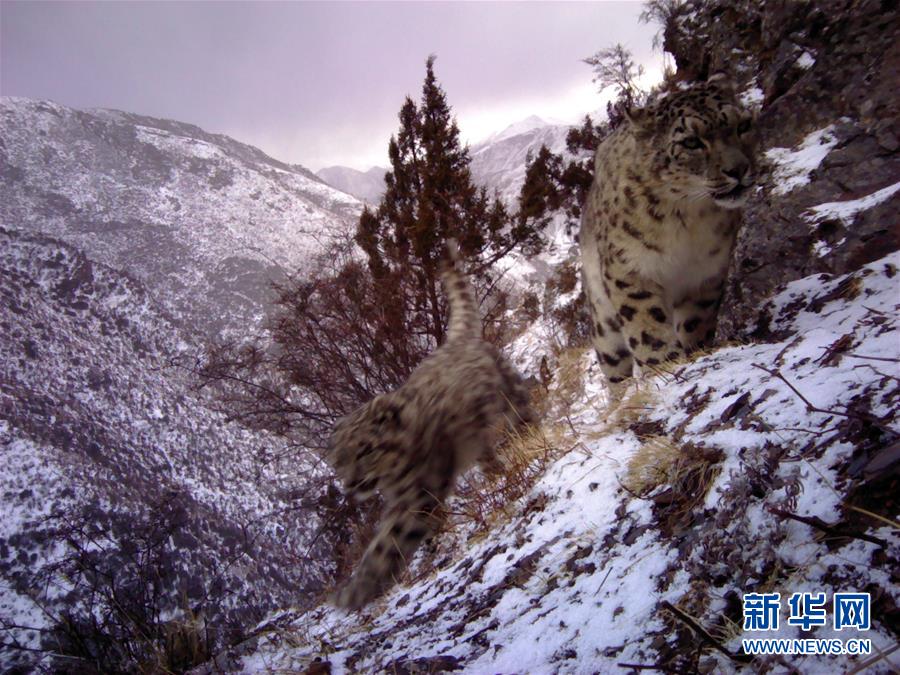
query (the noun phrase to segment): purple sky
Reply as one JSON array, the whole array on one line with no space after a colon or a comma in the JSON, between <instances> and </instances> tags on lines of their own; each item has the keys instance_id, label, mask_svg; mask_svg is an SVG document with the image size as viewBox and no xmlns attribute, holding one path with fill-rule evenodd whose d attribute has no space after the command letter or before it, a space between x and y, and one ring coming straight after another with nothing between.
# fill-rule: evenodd
<instances>
[{"instance_id":1,"label":"purple sky","mask_svg":"<svg viewBox=\"0 0 900 675\"><path fill-rule=\"evenodd\" d=\"M638 23L641 2L562 3L198 2L26 2L3 0L0 5L0 94L50 99L76 108L107 107L188 122L260 147L274 157L318 169L335 163L362 169L386 162L387 140L398 127L397 114L407 93L419 98L426 56L437 53L436 73L457 116L464 138L472 143L532 114L572 121L603 103L591 82L591 69L579 60L618 41L632 49L639 60L658 73L663 58L649 49L656 27Z\"/></svg>"}]
</instances>

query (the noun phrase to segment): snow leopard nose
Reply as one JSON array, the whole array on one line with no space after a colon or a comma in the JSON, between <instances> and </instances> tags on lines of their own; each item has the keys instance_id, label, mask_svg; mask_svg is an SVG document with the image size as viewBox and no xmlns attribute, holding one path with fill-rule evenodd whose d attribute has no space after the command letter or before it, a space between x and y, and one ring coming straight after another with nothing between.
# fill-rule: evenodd
<instances>
[{"instance_id":1,"label":"snow leopard nose","mask_svg":"<svg viewBox=\"0 0 900 675\"><path fill-rule=\"evenodd\" d=\"M737 161L730 166L722 169L722 173L726 176L734 180L738 183L742 183L750 168L749 161L745 159Z\"/></svg>"}]
</instances>

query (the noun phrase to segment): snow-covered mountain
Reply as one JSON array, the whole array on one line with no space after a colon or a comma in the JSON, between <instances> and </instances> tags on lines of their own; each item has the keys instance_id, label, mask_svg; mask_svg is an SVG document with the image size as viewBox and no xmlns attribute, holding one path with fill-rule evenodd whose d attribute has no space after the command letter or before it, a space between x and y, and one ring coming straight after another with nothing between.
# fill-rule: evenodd
<instances>
[{"instance_id":1,"label":"snow-covered mountain","mask_svg":"<svg viewBox=\"0 0 900 675\"><path fill-rule=\"evenodd\" d=\"M174 618L188 605L201 607L217 640L264 611L295 602L310 576L294 559L308 544L303 524L272 517L292 505L285 496L301 478L259 458L284 452L284 441L250 432L206 408L192 392L192 374L172 365L190 354L189 335L138 279L87 257L83 251L47 235L0 227L0 513L0 628L4 628L0 670L28 654L12 647L52 649L67 614L77 623L94 611L100 616L113 596L125 612L158 612ZM32 627L31 632L8 632L8 625ZM153 593L153 603L142 605L138 594ZM80 636L87 640L92 630L84 625Z\"/></svg>"},{"instance_id":2,"label":"snow-covered mountain","mask_svg":"<svg viewBox=\"0 0 900 675\"><path fill-rule=\"evenodd\" d=\"M79 111L40 101L4 98L0 103L0 513L0 671L30 660L35 649L93 658L155 659L130 641L136 634L162 640L160 632L200 612L212 643L223 644L271 609L304 601L330 572L317 568L313 520L282 516L296 508L295 497L316 470L281 439L245 429L214 410L194 391L196 356L211 335L241 335L256 328L269 307L269 281L299 268L329 240L350 230L361 205L300 167L285 165L242 143L184 124L113 111Z\"/></svg>"},{"instance_id":3,"label":"snow-covered mountain","mask_svg":"<svg viewBox=\"0 0 900 675\"><path fill-rule=\"evenodd\" d=\"M384 176L388 169L375 166L364 172L349 167L337 166L322 168L317 172L317 176L330 185L349 194L354 196L363 201L373 205L378 203L385 190Z\"/></svg>"},{"instance_id":4,"label":"snow-covered mountain","mask_svg":"<svg viewBox=\"0 0 900 675\"><path fill-rule=\"evenodd\" d=\"M491 134L479 144L496 143L511 137L526 134L536 129L540 129L549 126L565 126L563 123L555 121L548 121L536 115L531 115L526 118L513 123L501 130Z\"/></svg>"},{"instance_id":5,"label":"snow-covered mountain","mask_svg":"<svg viewBox=\"0 0 900 675\"><path fill-rule=\"evenodd\" d=\"M546 122L537 116L532 116L513 125L477 144L470 147L471 167L472 176L476 183L487 187L492 191L498 191L504 202L513 207L517 204L520 189L524 181L528 155L536 155L543 144L556 154L566 153L566 137L572 125Z\"/></svg>"},{"instance_id":6,"label":"snow-covered mountain","mask_svg":"<svg viewBox=\"0 0 900 675\"><path fill-rule=\"evenodd\" d=\"M355 199L328 186L305 168L287 165L229 137L208 133L192 125L110 110L79 111L49 102L6 97L0 99L0 222L9 228L57 237L82 250L90 258L127 271L154 293L175 317L210 333L257 322L270 297L268 282L296 269L331 237L349 231L361 205Z\"/></svg>"}]
</instances>

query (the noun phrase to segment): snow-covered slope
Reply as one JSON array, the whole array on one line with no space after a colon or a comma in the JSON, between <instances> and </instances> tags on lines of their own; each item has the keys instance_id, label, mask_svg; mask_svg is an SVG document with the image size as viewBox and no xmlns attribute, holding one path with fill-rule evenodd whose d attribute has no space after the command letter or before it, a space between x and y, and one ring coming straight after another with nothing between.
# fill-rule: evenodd
<instances>
[{"instance_id":1,"label":"snow-covered slope","mask_svg":"<svg viewBox=\"0 0 900 675\"><path fill-rule=\"evenodd\" d=\"M588 353L579 358L582 393L560 418L566 432L553 438L566 452L516 505L512 516L483 535L465 527L444 538L469 543L436 559L418 556L408 580L358 616L324 606L308 612L281 612L260 625L254 638L218 660L218 667L245 672L268 672L330 666L330 672L563 672L570 673L621 672L625 664L684 672L732 672L774 668L798 673L849 672L869 658L848 656L760 657L751 663L739 654L743 637L866 638L872 641L872 656L891 648L899 596L900 542L895 484L900 346L897 330L899 253L843 277L814 276L787 285L759 311L759 323L746 329L762 341L726 347L647 380L610 417L599 373ZM831 624L805 632L787 622L788 596L801 592L834 592L870 592L872 630L835 632ZM781 592L781 629L767 634L743 630L741 593ZM534 333L524 335L514 349L520 367L531 370ZM700 625L718 649L688 627L691 620ZM890 661L880 661L866 672L888 672ZM552 393L573 383L551 383Z\"/></svg>"},{"instance_id":2,"label":"snow-covered slope","mask_svg":"<svg viewBox=\"0 0 900 675\"><path fill-rule=\"evenodd\" d=\"M157 595L124 611L159 611L171 617L188 604L202 606L215 642L222 642L230 630L258 619L266 611L295 601L314 569L296 565L294 556L307 549L309 522L285 521L276 515L292 506L286 495L302 476L303 466L293 461L291 471L260 461L263 455L283 453L284 441L253 434L208 409L191 392L191 374L173 365L191 354L179 326L138 280L90 259L74 247L44 235L0 228L0 503L0 635L0 671L39 648L55 650L52 630L65 614L76 622L86 620L92 601L98 616L110 609L99 600L113 591L119 603L152 590Z\"/></svg>"},{"instance_id":3,"label":"snow-covered slope","mask_svg":"<svg viewBox=\"0 0 900 675\"><path fill-rule=\"evenodd\" d=\"M125 271L144 283L177 318L210 333L257 321L270 298L268 282L286 271L293 272L331 237L348 232L361 205L353 198L330 187L304 168L280 163L254 148L186 124L109 110L80 111L44 101L2 97L0 109L0 224L8 228L52 235L84 251L89 257Z\"/></svg>"},{"instance_id":4,"label":"snow-covered slope","mask_svg":"<svg viewBox=\"0 0 900 675\"><path fill-rule=\"evenodd\" d=\"M337 166L322 168L316 175L330 185L373 205L378 203L385 190L384 175L389 170L381 167L373 167L364 172L349 167Z\"/></svg>"},{"instance_id":5,"label":"snow-covered slope","mask_svg":"<svg viewBox=\"0 0 900 675\"><path fill-rule=\"evenodd\" d=\"M0 670L47 653L81 654L111 640L127 653L129 636L158 642L166 621L183 619L189 610L202 612L210 642L222 645L274 608L297 602L327 574L315 560L314 515L285 519L314 470L281 439L250 432L210 409L194 390L196 357L209 335L241 335L256 328L270 305L269 280L302 267L307 257L350 229L360 204L299 167L284 165L253 148L188 125L112 111L81 112L45 102L5 98L0 101L0 513ZM131 665L153 655L133 654L117 662Z\"/></svg>"}]
</instances>

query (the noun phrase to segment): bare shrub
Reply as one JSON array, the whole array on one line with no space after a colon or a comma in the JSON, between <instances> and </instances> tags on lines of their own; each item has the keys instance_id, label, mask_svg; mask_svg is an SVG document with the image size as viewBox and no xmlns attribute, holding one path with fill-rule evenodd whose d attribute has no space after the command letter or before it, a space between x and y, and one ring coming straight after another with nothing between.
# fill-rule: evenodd
<instances>
[{"instance_id":1,"label":"bare shrub","mask_svg":"<svg viewBox=\"0 0 900 675\"><path fill-rule=\"evenodd\" d=\"M186 587L179 589L175 537L184 525L185 511L177 496L172 495L141 516L108 514L89 507L76 516L57 513L49 519L41 537L67 552L55 562L37 567L16 579L18 587L25 588L51 621L49 627L32 629L40 634L40 649L28 646L20 638L22 627L3 623L4 651L38 660L55 672L78 673L181 672L207 660L215 644L222 644L228 631L219 612L208 627L200 599L202 583L190 593L199 605L191 608Z\"/></svg>"}]
</instances>

